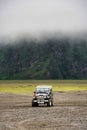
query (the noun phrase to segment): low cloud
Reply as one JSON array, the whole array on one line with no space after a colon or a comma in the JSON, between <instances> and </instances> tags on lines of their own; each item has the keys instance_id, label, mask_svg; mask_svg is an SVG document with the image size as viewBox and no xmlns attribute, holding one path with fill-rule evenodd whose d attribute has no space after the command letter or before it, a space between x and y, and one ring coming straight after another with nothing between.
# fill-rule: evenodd
<instances>
[{"instance_id":1,"label":"low cloud","mask_svg":"<svg viewBox=\"0 0 87 130\"><path fill-rule=\"evenodd\" d=\"M38 35L48 33L54 33L59 32L63 33L82 32L86 32L87 30L87 1L85 0L14 0L0 0L0 38L7 37L16 37L24 35L33 35L31 36Z\"/></svg>"}]
</instances>

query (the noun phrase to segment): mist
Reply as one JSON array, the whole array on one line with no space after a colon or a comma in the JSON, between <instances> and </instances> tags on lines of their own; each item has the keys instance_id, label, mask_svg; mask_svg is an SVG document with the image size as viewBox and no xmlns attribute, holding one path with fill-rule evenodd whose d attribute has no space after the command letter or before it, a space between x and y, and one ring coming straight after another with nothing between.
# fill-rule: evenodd
<instances>
[{"instance_id":1,"label":"mist","mask_svg":"<svg viewBox=\"0 0 87 130\"><path fill-rule=\"evenodd\" d=\"M87 0L14 0L0 0L0 39L8 39L10 38L15 39L23 36L32 37L40 37L44 35L57 34L57 33L69 35L67 34L83 34L87 32Z\"/></svg>"}]
</instances>

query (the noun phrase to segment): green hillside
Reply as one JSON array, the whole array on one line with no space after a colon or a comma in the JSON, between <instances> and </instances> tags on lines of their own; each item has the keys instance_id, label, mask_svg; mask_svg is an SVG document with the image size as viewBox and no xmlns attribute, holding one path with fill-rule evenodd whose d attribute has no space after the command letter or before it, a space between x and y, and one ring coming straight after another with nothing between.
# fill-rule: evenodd
<instances>
[{"instance_id":1,"label":"green hillside","mask_svg":"<svg viewBox=\"0 0 87 130\"><path fill-rule=\"evenodd\" d=\"M60 38L48 38L50 39L42 40L29 40L31 41L25 40L21 40L18 42L16 42L9 44L10 43L6 44L0 43L0 79L87 79L87 40L82 39Z\"/></svg>"}]
</instances>

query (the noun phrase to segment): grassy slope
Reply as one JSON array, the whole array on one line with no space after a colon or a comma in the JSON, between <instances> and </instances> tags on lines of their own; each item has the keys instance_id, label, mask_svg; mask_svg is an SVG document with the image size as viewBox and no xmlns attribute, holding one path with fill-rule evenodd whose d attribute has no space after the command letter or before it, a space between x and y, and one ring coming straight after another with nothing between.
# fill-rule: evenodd
<instances>
[{"instance_id":1,"label":"grassy slope","mask_svg":"<svg viewBox=\"0 0 87 130\"><path fill-rule=\"evenodd\" d=\"M0 84L0 93L7 93L22 94L29 94L33 93L34 89L35 91L35 86L40 85L38 84L43 84L52 85L53 87L53 91L80 91L87 90L87 80L17 80L5 81L7 80L3 81L5 80L2 81L1 79Z\"/></svg>"},{"instance_id":2,"label":"grassy slope","mask_svg":"<svg viewBox=\"0 0 87 130\"><path fill-rule=\"evenodd\" d=\"M11 78L20 80L21 79L27 79L29 76L32 80L35 76L36 78L34 79L40 79L42 77L43 80L44 76L44 75L47 70L47 68L49 64L49 58L48 60L44 62L40 62L39 65L39 67L38 66L38 65L35 66L29 69L14 75L13 78L11 75ZM39 68L40 68L40 67L44 69L37 69ZM9 76L9 78L10 78L10 77Z\"/></svg>"}]
</instances>

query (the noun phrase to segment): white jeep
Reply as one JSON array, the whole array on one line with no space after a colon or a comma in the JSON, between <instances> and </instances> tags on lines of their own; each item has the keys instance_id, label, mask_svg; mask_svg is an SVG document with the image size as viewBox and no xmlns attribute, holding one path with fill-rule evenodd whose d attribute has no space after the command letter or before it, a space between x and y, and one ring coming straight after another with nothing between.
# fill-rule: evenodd
<instances>
[{"instance_id":1,"label":"white jeep","mask_svg":"<svg viewBox=\"0 0 87 130\"><path fill-rule=\"evenodd\" d=\"M37 86L35 91L33 95L32 104L33 108L34 106L38 106L40 104L47 104L47 106L53 106L53 97L52 86L44 85L39 85L41 86Z\"/></svg>"}]
</instances>

